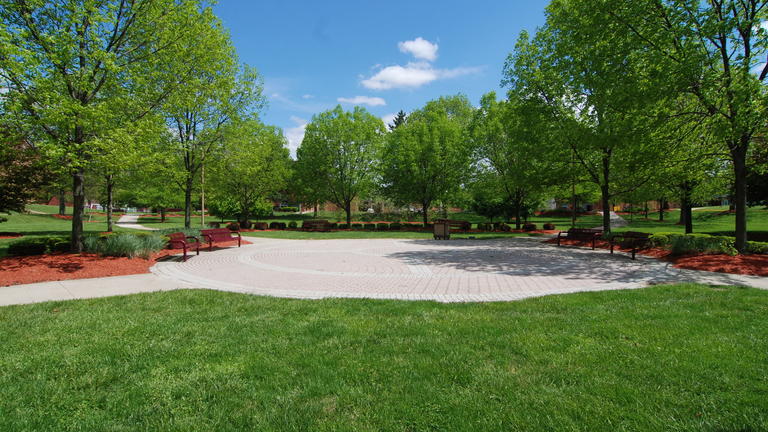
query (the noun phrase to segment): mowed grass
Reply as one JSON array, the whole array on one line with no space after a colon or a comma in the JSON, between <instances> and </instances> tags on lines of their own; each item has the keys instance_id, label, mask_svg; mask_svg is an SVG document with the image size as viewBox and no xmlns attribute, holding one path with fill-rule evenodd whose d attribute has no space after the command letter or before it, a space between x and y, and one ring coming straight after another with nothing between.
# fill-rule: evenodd
<instances>
[{"instance_id":1,"label":"mowed grass","mask_svg":"<svg viewBox=\"0 0 768 432\"><path fill-rule=\"evenodd\" d=\"M83 430L244 431L260 430L333 431L449 431L576 430L593 431L664 430L753 431L768 430L768 292L747 288L676 285L634 290L559 295L508 303L458 304L338 299L317 301L287 300L212 291L180 291L0 308L0 430L70 431Z\"/></svg>"},{"instance_id":2,"label":"mowed grass","mask_svg":"<svg viewBox=\"0 0 768 432\"><path fill-rule=\"evenodd\" d=\"M10 215L1 215L9 220L0 224L0 232L8 232L19 233L27 237L51 235L66 236L71 234L72 221L57 218L50 214L11 213ZM106 216L95 214L88 214L84 226L84 230L88 232L101 232L106 231ZM0 257L6 255L8 244L16 240L14 239L0 239ZM115 226L114 231L126 231ZM59 212L56 206L54 213ZM47 207L54 208L54 206L43 206ZM39 205L37 208L44 207ZM71 214L71 208L68 213Z\"/></svg>"},{"instance_id":3,"label":"mowed grass","mask_svg":"<svg viewBox=\"0 0 768 432\"><path fill-rule=\"evenodd\" d=\"M693 211L693 232L720 235L734 235L735 225L735 214L727 212L728 207L711 207ZM665 219L662 223L658 221L658 213L650 213L647 220L636 215L630 222L630 216L622 216L631 223L626 227L616 229L616 231L624 231L628 230L648 232L684 232L684 226L678 224L680 213L679 209L665 213ZM748 232L752 234L755 240L768 241L763 239L768 233L768 209L761 207L752 207L747 210L747 222Z\"/></svg>"}]
</instances>

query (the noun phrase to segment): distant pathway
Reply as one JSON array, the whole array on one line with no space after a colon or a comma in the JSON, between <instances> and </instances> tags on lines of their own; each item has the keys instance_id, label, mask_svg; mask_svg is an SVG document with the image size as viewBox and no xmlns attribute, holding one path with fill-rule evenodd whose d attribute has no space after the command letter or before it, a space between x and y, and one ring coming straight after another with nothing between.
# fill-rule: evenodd
<instances>
[{"instance_id":1,"label":"distant pathway","mask_svg":"<svg viewBox=\"0 0 768 432\"><path fill-rule=\"evenodd\" d=\"M610 218L611 228L618 228L627 226L630 223L612 210L610 213ZM603 229L602 225L595 229ZM603 212L597 212L602 216Z\"/></svg>"},{"instance_id":2,"label":"distant pathway","mask_svg":"<svg viewBox=\"0 0 768 432\"><path fill-rule=\"evenodd\" d=\"M160 261L151 270L153 274L49 282L0 288L0 305L100 297L186 288L198 288L267 296L307 299L334 298L357 298L469 302L508 301L547 295L580 292L640 288L655 284L689 282L718 285L741 285L768 289L768 278L676 269L668 263L642 256L633 262L624 252L611 255L607 251L573 247L557 247L533 238L513 238L493 240L464 240L438 241L421 239L284 240L249 237L252 244L213 251L204 251L185 262L178 260Z\"/></svg>"},{"instance_id":3,"label":"distant pathway","mask_svg":"<svg viewBox=\"0 0 768 432\"><path fill-rule=\"evenodd\" d=\"M129 215L130 214L125 214L117 221L116 226L123 228L135 229L140 230L153 231L158 230L155 228L148 227L138 224L139 215L135 214Z\"/></svg>"}]
</instances>

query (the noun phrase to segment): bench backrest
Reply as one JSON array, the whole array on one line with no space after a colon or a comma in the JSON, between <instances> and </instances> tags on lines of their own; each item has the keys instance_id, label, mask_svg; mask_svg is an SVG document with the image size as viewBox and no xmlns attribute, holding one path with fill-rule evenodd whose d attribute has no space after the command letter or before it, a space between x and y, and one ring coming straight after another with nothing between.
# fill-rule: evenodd
<instances>
[{"instance_id":1,"label":"bench backrest","mask_svg":"<svg viewBox=\"0 0 768 432\"><path fill-rule=\"evenodd\" d=\"M172 233L168 234L168 239L169 237L170 242L182 242L186 241L186 237L184 233L180 232L175 232L177 233Z\"/></svg>"},{"instance_id":2,"label":"bench backrest","mask_svg":"<svg viewBox=\"0 0 768 432\"><path fill-rule=\"evenodd\" d=\"M602 230L601 229L589 228L571 228L567 231L569 235L573 234L580 235L578 234L587 235L602 234Z\"/></svg>"},{"instance_id":3,"label":"bench backrest","mask_svg":"<svg viewBox=\"0 0 768 432\"><path fill-rule=\"evenodd\" d=\"M227 228L221 228L217 229L209 229L201 230L201 235L208 236L214 239L228 239L232 238L232 232Z\"/></svg>"}]
</instances>

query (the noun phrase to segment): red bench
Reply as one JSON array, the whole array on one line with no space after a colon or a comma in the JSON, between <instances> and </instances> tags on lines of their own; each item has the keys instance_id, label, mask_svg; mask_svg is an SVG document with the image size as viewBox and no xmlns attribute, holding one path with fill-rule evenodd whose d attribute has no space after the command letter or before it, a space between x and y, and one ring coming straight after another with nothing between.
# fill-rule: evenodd
<instances>
[{"instance_id":1,"label":"red bench","mask_svg":"<svg viewBox=\"0 0 768 432\"><path fill-rule=\"evenodd\" d=\"M206 241L209 245L209 250L212 250L214 242L227 242L232 240L237 239L239 248L241 245L241 236L239 232L229 230L228 228L220 228L218 229L209 229L201 230L201 234Z\"/></svg>"},{"instance_id":2,"label":"red bench","mask_svg":"<svg viewBox=\"0 0 768 432\"><path fill-rule=\"evenodd\" d=\"M571 228L566 232L562 231L558 233L557 240L557 246L561 246L561 238L566 238L576 240L582 240L591 241L591 245L593 250L595 249L596 241L598 239L602 236L602 229L578 228Z\"/></svg>"},{"instance_id":3,"label":"red bench","mask_svg":"<svg viewBox=\"0 0 768 432\"><path fill-rule=\"evenodd\" d=\"M200 242L198 238L193 236L185 236L185 234L181 232L176 232L168 235L169 241L167 246L171 249L183 249L183 258L185 262L187 259L187 252L188 248L195 246L196 255L199 255ZM194 239L194 241L189 241L189 239Z\"/></svg>"},{"instance_id":4,"label":"red bench","mask_svg":"<svg viewBox=\"0 0 768 432\"><path fill-rule=\"evenodd\" d=\"M326 220L305 220L302 224L302 230L307 231L311 231L326 232L331 231L332 227L330 222Z\"/></svg>"}]
</instances>

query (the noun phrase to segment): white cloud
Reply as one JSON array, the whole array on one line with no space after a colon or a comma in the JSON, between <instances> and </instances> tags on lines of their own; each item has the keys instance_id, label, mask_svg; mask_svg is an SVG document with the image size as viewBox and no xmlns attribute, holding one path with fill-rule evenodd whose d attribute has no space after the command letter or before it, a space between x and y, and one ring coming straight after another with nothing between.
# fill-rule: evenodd
<instances>
[{"instance_id":1,"label":"white cloud","mask_svg":"<svg viewBox=\"0 0 768 432\"><path fill-rule=\"evenodd\" d=\"M288 142L288 147L292 158L296 159L296 151L301 144L304 137L305 131L307 124L307 120L294 116L289 117L296 125L295 127L285 129L285 135Z\"/></svg>"},{"instance_id":2,"label":"white cloud","mask_svg":"<svg viewBox=\"0 0 768 432\"><path fill-rule=\"evenodd\" d=\"M430 61L435 61L437 57L438 45L430 42L418 36L416 39L408 41L399 42L398 46L401 52L412 54L415 58Z\"/></svg>"},{"instance_id":3,"label":"white cloud","mask_svg":"<svg viewBox=\"0 0 768 432\"><path fill-rule=\"evenodd\" d=\"M302 99L313 99L315 96L311 94L304 94L303 96L302 94Z\"/></svg>"},{"instance_id":4,"label":"white cloud","mask_svg":"<svg viewBox=\"0 0 768 432\"><path fill-rule=\"evenodd\" d=\"M386 90L396 88L417 88L436 80L454 78L461 76L473 74L480 72L482 68L476 67L462 67L450 69L438 69L426 62L418 62L414 63L409 63L405 66L396 65L385 67L369 78L361 81L362 85L367 88L375 90Z\"/></svg>"},{"instance_id":5,"label":"white cloud","mask_svg":"<svg viewBox=\"0 0 768 432\"><path fill-rule=\"evenodd\" d=\"M341 103L345 103L357 105L365 104L371 106L382 106L386 105L386 101L382 98L378 97L360 96L356 96L351 98L338 97L337 101Z\"/></svg>"}]
</instances>

